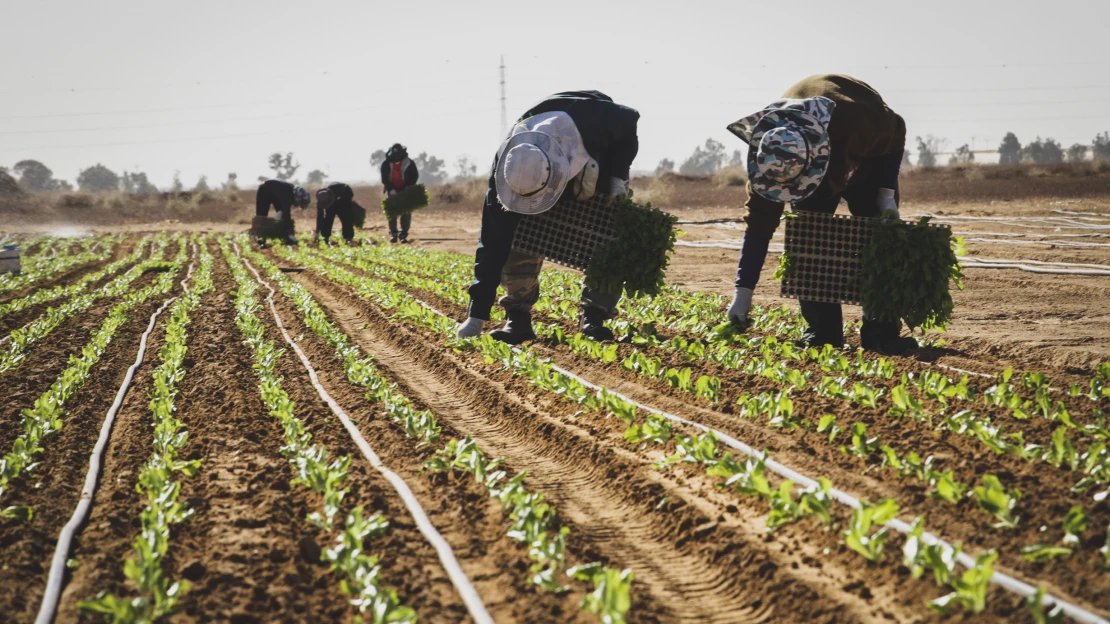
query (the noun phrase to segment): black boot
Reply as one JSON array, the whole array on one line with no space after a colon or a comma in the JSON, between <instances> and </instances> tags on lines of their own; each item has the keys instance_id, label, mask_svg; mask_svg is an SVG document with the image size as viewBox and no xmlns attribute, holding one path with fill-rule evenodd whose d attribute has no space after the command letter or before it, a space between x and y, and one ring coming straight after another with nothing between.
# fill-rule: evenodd
<instances>
[{"instance_id":1,"label":"black boot","mask_svg":"<svg viewBox=\"0 0 1110 624\"><path fill-rule=\"evenodd\" d=\"M843 348L844 340L841 308L839 304L822 302L800 301L800 309L809 327L803 334L798 346L820 348L827 344L831 344L838 349Z\"/></svg>"},{"instance_id":2,"label":"black boot","mask_svg":"<svg viewBox=\"0 0 1110 624\"><path fill-rule=\"evenodd\" d=\"M877 352L886 355L901 355L908 351L918 348L917 340L910 336L900 337L901 323L866 319L865 318L860 331L861 339L861 345L864 350Z\"/></svg>"},{"instance_id":3,"label":"black boot","mask_svg":"<svg viewBox=\"0 0 1110 624\"><path fill-rule=\"evenodd\" d=\"M580 325L580 332L584 335L594 340L601 342L610 341L614 340L614 332L603 324L607 319L605 313L599 308L588 306L583 309L582 319Z\"/></svg>"},{"instance_id":4,"label":"black boot","mask_svg":"<svg viewBox=\"0 0 1110 624\"><path fill-rule=\"evenodd\" d=\"M496 340L512 345L517 345L536 338L531 323L531 311L527 309L518 309L514 310L507 310L507 321L505 326L501 329L490 332L490 336Z\"/></svg>"}]
</instances>

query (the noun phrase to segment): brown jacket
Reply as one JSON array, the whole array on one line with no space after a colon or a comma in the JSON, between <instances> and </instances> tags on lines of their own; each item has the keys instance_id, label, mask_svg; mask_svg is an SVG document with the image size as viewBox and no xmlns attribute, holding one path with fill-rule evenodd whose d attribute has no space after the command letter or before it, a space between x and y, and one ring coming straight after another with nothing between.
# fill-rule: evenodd
<instances>
[{"instance_id":1,"label":"brown jacket","mask_svg":"<svg viewBox=\"0 0 1110 624\"><path fill-rule=\"evenodd\" d=\"M836 103L828 128L830 147L830 163L825 177L811 198L817 200L837 197L856 179L852 175L866 160L904 151L906 131L904 119L889 108L878 93L864 82L847 76L827 74L808 77L788 89L782 97L798 99L823 96ZM776 229L785 205L757 195L749 183L746 220L752 233L769 239Z\"/></svg>"}]
</instances>

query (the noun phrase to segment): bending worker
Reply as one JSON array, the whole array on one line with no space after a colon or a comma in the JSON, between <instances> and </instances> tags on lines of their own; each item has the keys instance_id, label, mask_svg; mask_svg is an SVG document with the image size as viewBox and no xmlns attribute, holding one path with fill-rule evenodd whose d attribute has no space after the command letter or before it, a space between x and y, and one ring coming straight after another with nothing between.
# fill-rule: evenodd
<instances>
[{"instance_id":1,"label":"bending worker","mask_svg":"<svg viewBox=\"0 0 1110 624\"><path fill-rule=\"evenodd\" d=\"M325 243L329 243L335 219L339 218L341 225L343 240L349 244L354 240L354 230L352 209L354 195L353 190L349 185L339 182L334 182L318 190L316 195L317 201L317 216L316 235L324 239Z\"/></svg>"},{"instance_id":2,"label":"bending worker","mask_svg":"<svg viewBox=\"0 0 1110 624\"><path fill-rule=\"evenodd\" d=\"M386 159L381 165L381 178L386 195L392 196L417 183L419 179L419 173L415 164L408 156L406 147L398 143L392 146L386 155ZM391 242L408 243L407 236L411 225L412 213L405 213L400 216L400 229L398 229L398 218L394 217L388 220Z\"/></svg>"},{"instance_id":3,"label":"bending worker","mask_svg":"<svg viewBox=\"0 0 1110 624\"><path fill-rule=\"evenodd\" d=\"M475 256L475 278L469 289L468 319L458 329L459 338L478 336L489 317L499 284L508 292L500 301L509 319L504 328L490 333L496 339L513 345L535 338L531 323L531 311L539 296L539 275L544 258L511 251L515 230L523 215L547 212L567 193L578 199L590 198L597 192L613 196L627 196L631 165L638 151L637 125L640 114L634 109L614 103L610 97L596 91L579 91L554 94L527 111L511 131L495 157L483 210L480 236ZM603 322L614 317L621 293L602 293L583 288L580 332L596 340L613 340L613 333Z\"/></svg>"},{"instance_id":4,"label":"bending worker","mask_svg":"<svg viewBox=\"0 0 1110 624\"><path fill-rule=\"evenodd\" d=\"M297 243L293 230L292 214L291 210L294 205L302 209L307 208L311 201L311 197L306 189L283 180L271 179L264 182L259 186L256 196L256 215L266 217L271 207L275 209L275 218L282 223L287 234L286 241L293 244Z\"/></svg>"},{"instance_id":5,"label":"bending worker","mask_svg":"<svg viewBox=\"0 0 1110 624\"><path fill-rule=\"evenodd\" d=\"M787 202L796 210L833 214L842 198L847 201L850 214L863 217L898 216L898 176L905 146L905 121L889 108L873 88L859 80L841 75L819 75L808 77L787 90L782 99L728 126L729 130L749 145L748 166L747 226L738 267L735 297L727 313L730 320L746 328L753 290L758 281L772 235L777 228ZM809 327L804 337L807 346L831 344L839 348L844 344L841 304L801 300L799 308ZM897 355L918 346L913 337L900 337L901 323L868 319L866 309L860 337L864 349Z\"/></svg>"}]
</instances>

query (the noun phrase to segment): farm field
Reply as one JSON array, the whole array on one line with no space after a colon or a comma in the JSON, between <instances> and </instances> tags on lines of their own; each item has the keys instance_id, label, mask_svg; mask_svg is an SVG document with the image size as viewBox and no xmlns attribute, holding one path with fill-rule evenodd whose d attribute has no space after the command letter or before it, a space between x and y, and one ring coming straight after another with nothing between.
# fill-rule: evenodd
<instances>
[{"instance_id":1,"label":"farm field","mask_svg":"<svg viewBox=\"0 0 1110 624\"><path fill-rule=\"evenodd\" d=\"M231 621L622 622L921 622L942 620L997 622L1103 621L1110 616L1110 352L1106 306L1110 202L1085 199L952 207L907 204L903 214L935 214L968 239L967 281L945 342L899 358L794 347L802 321L765 270L754 328L743 336L720 328L742 230L734 209L707 204L677 210L684 230L664 296L623 301L614 344L600 344L576 334L579 275L551 267L542 274L536 341L516 351L486 338L456 341L453 326L463 316L478 218L447 211L416 215L414 246L383 245L377 224L352 248L256 248L226 225L152 233L112 227L81 240L13 233L23 248L24 273L0 280L0 379L5 399L0 420L0 620L31 623L39 613L58 538L80 504L91 455L103 434L103 464L87 520L55 567L56 621ZM1064 273L970 266L977 263L1070 271Z\"/></svg>"}]
</instances>

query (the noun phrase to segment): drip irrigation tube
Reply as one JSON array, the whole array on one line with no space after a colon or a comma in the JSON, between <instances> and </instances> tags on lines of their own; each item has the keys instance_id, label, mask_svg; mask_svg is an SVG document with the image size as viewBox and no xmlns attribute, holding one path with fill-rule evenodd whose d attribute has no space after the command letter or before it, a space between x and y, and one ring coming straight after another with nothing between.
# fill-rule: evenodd
<instances>
[{"instance_id":1,"label":"drip irrigation tube","mask_svg":"<svg viewBox=\"0 0 1110 624\"><path fill-rule=\"evenodd\" d=\"M610 393L646 411L663 417L670 421L693 427L704 432L711 432L725 445L748 456L765 459L766 468L804 488L819 488L817 481L789 467L770 458L768 454L762 453L750 446L724 433L697 422L680 417L636 401L620 393L609 390ZM1045 593L1042 604L1048 609L1057 604L1066 615L1084 624L1110 624L1109 620L1082 607ZM1019 596L1026 597L1036 594L1039 589L1025 582L996 570L991 578L991 582ZM860 501L847 492L833 488L829 494L840 503L853 509L861 508ZM922 534L922 541L928 545L939 545L949 551L953 550L952 544L927 531ZM602 387L552 363L552 368L594 390L600 390ZM908 534L912 529L911 525L896 518L883 525L902 534ZM969 569L975 567L975 558L962 550L955 557L960 564ZM448 317L443 313L417 298L412 298L429 311ZM514 353L523 353L519 347L513 347Z\"/></svg>"},{"instance_id":2,"label":"drip irrigation tube","mask_svg":"<svg viewBox=\"0 0 1110 624\"><path fill-rule=\"evenodd\" d=\"M419 530L435 549L448 575L462 598L471 617L479 624L494 624L480 596L461 567L450 546L434 527L417 499L402 478L384 465L346 413L322 386L308 358L287 332L280 318L273 300L276 290L265 281L247 258L243 257L240 247L235 243L236 253L254 275L256 280L271 293L266 299L276 324L285 340L295 352L307 371L311 382L319 395L327 404L343 425L369 463L389 481L414 519Z\"/></svg>"},{"instance_id":3,"label":"drip irrigation tube","mask_svg":"<svg viewBox=\"0 0 1110 624\"><path fill-rule=\"evenodd\" d=\"M72 540L77 531L85 523L97 489L104 451L110 438L115 420L132 382L136 370L143 362L149 337L155 327L158 318L178 297L168 298L152 315L147 328L141 337L136 359L129 368L111 406L106 414L96 443L89 459L89 467L79 501L70 519L60 532L52 560L40 609L35 620L35 624L48 624L53 621L61 593L66 567L66 563L72 544ZM192 261L181 284L184 292L188 292L187 281L192 275L194 266ZM197 249L194 243L194 255Z\"/></svg>"}]
</instances>

